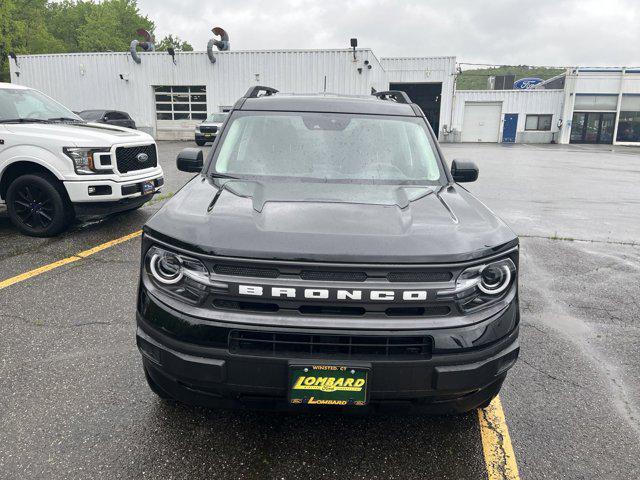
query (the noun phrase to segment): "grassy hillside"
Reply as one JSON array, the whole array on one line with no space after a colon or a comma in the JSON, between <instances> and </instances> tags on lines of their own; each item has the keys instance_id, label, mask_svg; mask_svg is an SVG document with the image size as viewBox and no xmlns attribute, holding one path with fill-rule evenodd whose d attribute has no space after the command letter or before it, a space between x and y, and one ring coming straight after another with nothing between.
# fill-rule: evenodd
<instances>
[{"instance_id":1,"label":"grassy hillside","mask_svg":"<svg viewBox=\"0 0 640 480\"><path fill-rule=\"evenodd\" d=\"M505 66L479 69L465 70L457 77L457 90L487 90L487 80L489 76L511 74L515 74L516 80L525 77L535 77L544 79L548 79L562 73L565 69L557 68L531 67L525 65L521 66Z\"/></svg>"}]
</instances>

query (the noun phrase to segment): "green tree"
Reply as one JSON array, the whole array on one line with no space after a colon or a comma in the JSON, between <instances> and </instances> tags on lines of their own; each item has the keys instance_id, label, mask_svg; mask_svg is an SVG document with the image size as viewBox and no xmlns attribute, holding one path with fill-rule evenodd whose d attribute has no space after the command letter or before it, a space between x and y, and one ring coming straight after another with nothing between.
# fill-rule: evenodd
<instances>
[{"instance_id":1,"label":"green tree","mask_svg":"<svg viewBox=\"0 0 640 480\"><path fill-rule=\"evenodd\" d=\"M536 77L545 80L564 72L564 69L557 68L535 67L524 65L518 66L504 66L478 69L464 70L457 78L456 88L459 90L488 90L488 77L498 75L515 74L516 80L525 77Z\"/></svg>"},{"instance_id":2,"label":"green tree","mask_svg":"<svg viewBox=\"0 0 640 480\"><path fill-rule=\"evenodd\" d=\"M169 47L173 47L175 51L193 51L193 47L189 42L181 40L178 36L174 36L170 34L166 36L160 41L156 45L156 50L161 51L166 51Z\"/></svg>"},{"instance_id":3,"label":"green tree","mask_svg":"<svg viewBox=\"0 0 640 480\"><path fill-rule=\"evenodd\" d=\"M9 74L8 55L13 47L13 39L11 34L15 29L13 13L15 9L15 5L12 0L0 0L0 81L7 81Z\"/></svg>"},{"instance_id":4,"label":"green tree","mask_svg":"<svg viewBox=\"0 0 640 480\"><path fill-rule=\"evenodd\" d=\"M48 28L51 33L65 44L66 51L71 52L76 52L80 51L80 29L84 26L99 7L96 3L86 0L75 1L71 0L64 0L60 2L51 2L47 5L48 15Z\"/></svg>"},{"instance_id":5,"label":"green tree","mask_svg":"<svg viewBox=\"0 0 640 480\"><path fill-rule=\"evenodd\" d=\"M139 11L137 0L0 0L0 81L9 81L9 68L8 53L14 51L17 55L72 52L127 51L138 29L142 28L153 34L155 26L153 21ZM190 44L173 35L169 35L162 39L158 46L160 50L166 50L170 45L177 50L186 51L194 50Z\"/></svg>"},{"instance_id":6,"label":"green tree","mask_svg":"<svg viewBox=\"0 0 640 480\"><path fill-rule=\"evenodd\" d=\"M94 10L87 19L86 23L78 29L78 50L83 51L126 51L138 28L144 28L153 34L154 24L147 16L140 15L136 0L107 0L95 6Z\"/></svg>"}]
</instances>

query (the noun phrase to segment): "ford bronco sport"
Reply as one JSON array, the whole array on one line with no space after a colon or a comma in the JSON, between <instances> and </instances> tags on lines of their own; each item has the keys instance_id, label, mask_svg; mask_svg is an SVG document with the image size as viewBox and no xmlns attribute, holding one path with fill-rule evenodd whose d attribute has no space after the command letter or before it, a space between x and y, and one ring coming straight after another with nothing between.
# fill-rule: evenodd
<instances>
[{"instance_id":1,"label":"ford bronco sport","mask_svg":"<svg viewBox=\"0 0 640 480\"><path fill-rule=\"evenodd\" d=\"M434 134L421 109L402 92L381 92L369 97L281 95L269 87L254 87L236 103L205 162L199 149L185 149L177 158L178 169L199 173L144 226L137 312L137 342L150 388L161 397L194 404L226 407L251 406L300 410L328 406L349 412L408 407L418 412L441 413L463 412L488 404L499 391L507 373L519 357L518 240L512 231L459 183L476 180L479 169L471 162L454 160L449 171Z\"/></svg>"}]
</instances>

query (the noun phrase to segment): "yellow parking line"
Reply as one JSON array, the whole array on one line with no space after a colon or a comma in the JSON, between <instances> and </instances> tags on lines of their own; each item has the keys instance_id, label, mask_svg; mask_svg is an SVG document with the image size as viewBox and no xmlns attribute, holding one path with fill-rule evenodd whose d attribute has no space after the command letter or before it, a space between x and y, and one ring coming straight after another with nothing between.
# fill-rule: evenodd
<instances>
[{"instance_id":1,"label":"yellow parking line","mask_svg":"<svg viewBox=\"0 0 640 480\"><path fill-rule=\"evenodd\" d=\"M74 255L40 267L16 276L0 281L0 290L15 284L68 264L81 260L101 251L127 241L140 236L142 232L141 230L135 232L99 245L95 247L85 250Z\"/></svg>"},{"instance_id":2,"label":"yellow parking line","mask_svg":"<svg viewBox=\"0 0 640 480\"><path fill-rule=\"evenodd\" d=\"M480 425L485 462L489 480L519 480L519 474L517 465L503 411L499 396L497 396L488 407L478 410L479 421Z\"/></svg>"}]
</instances>

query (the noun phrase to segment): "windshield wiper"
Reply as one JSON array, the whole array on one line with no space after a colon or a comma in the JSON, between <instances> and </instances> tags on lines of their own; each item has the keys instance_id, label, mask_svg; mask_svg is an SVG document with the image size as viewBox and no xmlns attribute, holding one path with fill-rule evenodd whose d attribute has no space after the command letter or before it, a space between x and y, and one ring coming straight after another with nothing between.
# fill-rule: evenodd
<instances>
[{"instance_id":1,"label":"windshield wiper","mask_svg":"<svg viewBox=\"0 0 640 480\"><path fill-rule=\"evenodd\" d=\"M67 117L56 117L54 118L49 118L48 121L55 122L61 122L65 121L79 123L85 123L85 121L79 119Z\"/></svg>"},{"instance_id":2,"label":"windshield wiper","mask_svg":"<svg viewBox=\"0 0 640 480\"><path fill-rule=\"evenodd\" d=\"M29 118L17 118L15 119L8 119L0 120L0 123L47 123L50 121L45 119Z\"/></svg>"},{"instance_id":3,"label":"windshield wiper","mask_svg":"<svg viewBox=\"0 0 640 480\"><path fill-rule=\"evenodd\" d=\"M212 178L231 179L238 180L241 178L240 177L218 172L213 172L208 175Z\"/></svg>"}]
</instances>

